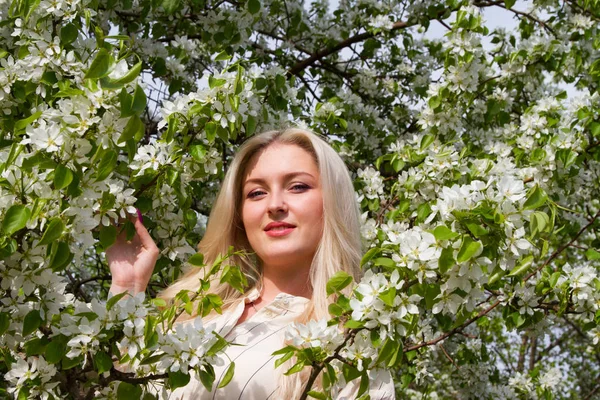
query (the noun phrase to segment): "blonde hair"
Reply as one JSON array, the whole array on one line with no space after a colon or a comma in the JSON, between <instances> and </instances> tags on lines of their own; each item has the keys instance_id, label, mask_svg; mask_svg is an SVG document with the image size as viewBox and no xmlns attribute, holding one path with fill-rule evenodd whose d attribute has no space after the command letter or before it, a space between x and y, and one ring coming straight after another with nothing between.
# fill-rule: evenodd
<instances>
[{"instance_id":1,"label":"blonde hair","mask_svg":"<svg viewBox=\"0 0 600 400\"><path fill-rule=\"evenodd\" d=\"M312 132L296 128L290 128L283 130L266 132L253 136L242 145L235 156L224 179L221 189L211 212L205 234L199 245L199 251L204 254L205 263L209 266L221 255L226 254L231 245L236 250L252 251L245 234L241 220L242 186L247 167L253 156L275 143L297 145L312 155L319 169L323 199L323 234L313 259L309 276L313 295L306 310L298 319L298 323L330 317L328 307L331 302L326 294L326 283L336 272L345 271L357 281L360 276L361 242L359 224L359 213L352 182L348 170L340 156L322 139ZM194 268L189 270L183 277L164 290L159 296L170 301L182 290L196 291L199 287L199 280L203 275L203 269ZM228 261L233 265L239 266L248 280L248 289L262 289L262 270L260 265L256 265L249 255L232 256ZM210 292L220 296L226 309L244 296L227 284L220 284L217 277L211 286ZM280 392L296 399L303 389L302 375L297 373L295 379L281 379Z\"/></svg>"}]
</instances>

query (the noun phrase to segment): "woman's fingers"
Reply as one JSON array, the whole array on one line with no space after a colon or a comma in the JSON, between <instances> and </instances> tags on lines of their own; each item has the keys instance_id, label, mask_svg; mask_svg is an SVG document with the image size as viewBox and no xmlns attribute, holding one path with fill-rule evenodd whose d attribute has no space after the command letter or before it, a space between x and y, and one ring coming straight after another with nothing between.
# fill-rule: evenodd
<instances>
[{"instance_id":1,"label":"woman's fingers","mask_svg":"<svg viewBox=\"0 0 600 400\"><path fill-rule=\"evenodd\" d=\"M135 219L134 224L137 234L143 247L149 250L158 252L158 249L154 241L147 230L142 221L141 214L138 210L138 218Z\"/></svg>"}]
</instances>

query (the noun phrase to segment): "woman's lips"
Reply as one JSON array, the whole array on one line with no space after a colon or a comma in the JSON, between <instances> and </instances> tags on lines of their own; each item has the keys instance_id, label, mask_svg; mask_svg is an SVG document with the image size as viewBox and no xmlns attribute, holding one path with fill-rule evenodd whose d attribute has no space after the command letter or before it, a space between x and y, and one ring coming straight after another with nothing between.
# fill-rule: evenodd
<instances>
[{"instance_id":1,"label":"woman's lips","mask_svg":"<svg viewBox=\"0 0 600 400\"><path fill-rule=\"evenodd\" d=\"M291 224L283 222L271 222L266 226L265 231L266 234L271 237L278 237L285 236L291 233L295 228L295 226Z\"/></svg>"},{"instance_id":2,"label":"woman's lips","mask_svg":"<svg viewBox=\"0 0 600 400\"><path fill-rule=\"evenodd\" d=\"M273 228L265 231L266 234L271 237L278 237L285 236L291 233L295 228L296 227L280 227L276 228Z\"/></svg>"}]
</instances>

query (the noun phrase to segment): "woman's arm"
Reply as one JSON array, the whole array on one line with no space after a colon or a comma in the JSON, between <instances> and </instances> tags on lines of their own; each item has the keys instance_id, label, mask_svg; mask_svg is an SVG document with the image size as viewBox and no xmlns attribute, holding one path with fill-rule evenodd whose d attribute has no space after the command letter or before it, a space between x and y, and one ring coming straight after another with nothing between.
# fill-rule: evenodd
<instances>
[{"instance_id":1,"label":"woman's arm","mask_svg":"<svg viewBox=\"0 0 600 400\"><path fill-rule=\"evenodd\" d=\"M159 250L143 224L141 214L138 210L138 217L133 221L136 232L131 241L126 241L126 232L124 231L119 234L115 242L106 251L107 259L112 277L112 282L110 290L111 294L118 294L127 291L134 295L140 292L144 292L152 274L159 255Z\"/></svg>"}]
</instances>

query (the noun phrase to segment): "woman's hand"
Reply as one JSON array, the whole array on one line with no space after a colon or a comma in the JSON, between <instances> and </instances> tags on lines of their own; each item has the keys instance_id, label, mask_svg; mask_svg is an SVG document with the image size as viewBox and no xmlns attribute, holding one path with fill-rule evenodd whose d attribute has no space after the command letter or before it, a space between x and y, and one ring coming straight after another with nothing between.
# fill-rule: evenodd
<instances>
[{"instance_id":1,"label":"woman's hand","mask_svg":"<svg viewBox=\"0 0 600 400\"><path fill-rule=\"evenodd\" d=\"M135 218L134 224L136 232L131 241L126 241L126 234L125 230L119 234L115 241L106 251L107 259L112 277L112 282L110 291L113 295L127 291L133 295L140 292L144 292L152 274L159 255L159 250L141 220L141 215L138 210L138 218Z\"/></svg>"}]
</instances>

